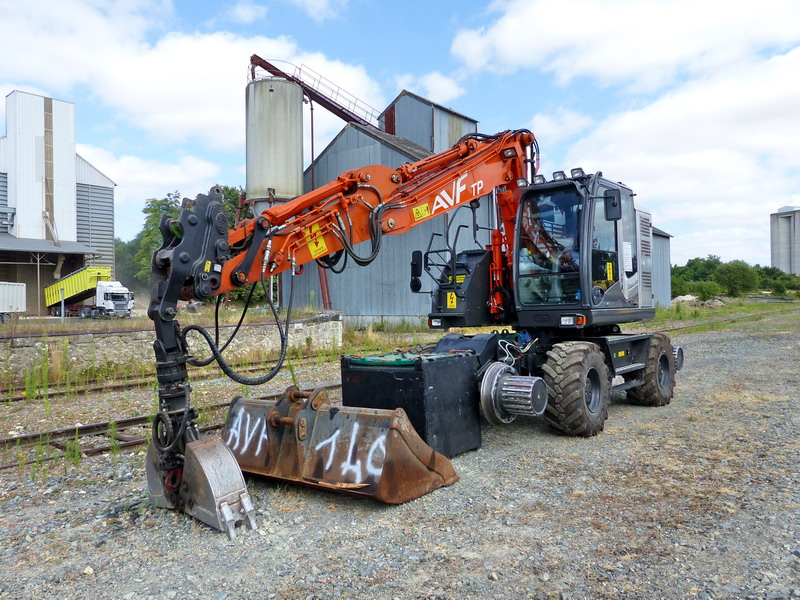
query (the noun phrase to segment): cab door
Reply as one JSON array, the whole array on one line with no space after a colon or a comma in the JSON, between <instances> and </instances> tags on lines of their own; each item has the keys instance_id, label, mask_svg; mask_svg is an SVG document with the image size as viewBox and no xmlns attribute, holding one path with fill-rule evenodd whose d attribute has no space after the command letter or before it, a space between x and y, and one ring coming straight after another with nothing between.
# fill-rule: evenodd
<instances>
[{"instance_id":1,"label":"cab door","mask_svg":"<svg viewBox=\"0 0 800 600\"><path fill-rule=\"evenodd\" d=\"M620 259L620 268L621 290L624 299L634 306L638 306L640 289L639 282L639 262L637 236L637 222L632 191L620 187L621 198L622 218L616 222L618 231L618 255Z\"/></svg>"},{"instance_id":2,"label":"cab door","mask_svg":"<svg viewBox=\"0 0 800 600\"><path fill-rule=\"evenodd\" d=\"M598 196L592 200L593 204L589 229L590 235L590 262L591 292L590 296L592 307L608 307L610 301L620 296L619 283L620 278L619 261L619 247L617 227L617 221L606 219L605 204L602 196L605 189L600 185Z\"/></svg>"}]
</instances>

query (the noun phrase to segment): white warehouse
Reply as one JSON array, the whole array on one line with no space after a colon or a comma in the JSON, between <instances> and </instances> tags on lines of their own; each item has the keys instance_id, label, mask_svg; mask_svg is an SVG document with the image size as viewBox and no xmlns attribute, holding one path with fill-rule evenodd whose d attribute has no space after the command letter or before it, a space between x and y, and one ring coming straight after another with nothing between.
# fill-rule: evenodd
<instances>
[{"instance_id":1,"label":"white warehouse","mask_svg":"<svg viewBox=\"0 0 800 600\"><path fill-rule=\"evenodd\" d=\"M0 138L0 280L26 283L28 314L45 314L43 288L59 278L89 264L114 267L114 182L99 171L76 153L74 104L19 91L14 91L6 97L6 136Z\"/></svg>"}]
</instances>

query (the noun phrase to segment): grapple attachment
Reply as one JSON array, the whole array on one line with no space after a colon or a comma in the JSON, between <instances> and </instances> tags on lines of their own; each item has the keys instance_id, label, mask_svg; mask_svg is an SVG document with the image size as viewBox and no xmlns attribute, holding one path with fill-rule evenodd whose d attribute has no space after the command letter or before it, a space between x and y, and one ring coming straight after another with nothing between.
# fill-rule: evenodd
<instances>
[{"instance_id":1,"label":"grapple attachment","mask_svg":"<svg viewBox=\"0 0 800 600\"><path fill-rule=\"evenodd\" d=\"M241 471L232 453L218 436L208 436L186 443L182 469L176 469L165 474L158 466L158 454L151 442L146 463L149 496L153 506L163 508L180 508L197 519L215 528L226 532L231 540L236 539L235 526L238 521L246 521L251 529L256 529L255 514Z\"/></svg>"},{"instance_id":2,"label":"grapple attachment","mask_svg":"<svg viewBox=\"0 0 800 600\"><path fill-rule=\"evenodd\" d=\"M278 401L237 398L232 403L223 434L224 443L231 449L242 470L292 482L358 496L367 496L386 503L397 504L415 499L443 486L454 484L458 478L449 460L429 447L418 435L402 409L387 410L347 407L329 404L324 390L318 389L309 393L290 386Z\"/></svg>"}]
</instances>

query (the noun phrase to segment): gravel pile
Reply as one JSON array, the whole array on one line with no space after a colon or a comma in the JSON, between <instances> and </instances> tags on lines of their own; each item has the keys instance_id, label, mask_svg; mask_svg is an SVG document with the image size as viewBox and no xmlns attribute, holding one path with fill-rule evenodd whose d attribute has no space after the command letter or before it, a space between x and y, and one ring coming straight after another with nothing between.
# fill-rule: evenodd
<instances>
[{"instance_id":1,"label":"gravel pile","mask_svg":"<svg viewBox=\"0 0 800 600\"><path fill-rule=\"evenodd\" d=\"M679 374L674 402L665 408L638 408L615 396L605 431L593 440L558 436L540 422L520 419L506 427L483 426L483 448L453 459L460 482L402 506L389 506L254 478L248 483L260 523L257 532L241 529L235 542L181 513L151 509L147 503L143 452L84 459L79 466L57 464L31 478L31 467L0 472L0 598L238 599L433 598L443 599L568 598L752 598L757 599L800 598L800 401L797 390L800 355L800 323L784 315L728 330L672 337L686 349L686 366Z\"/></svg>"}]
</instances>

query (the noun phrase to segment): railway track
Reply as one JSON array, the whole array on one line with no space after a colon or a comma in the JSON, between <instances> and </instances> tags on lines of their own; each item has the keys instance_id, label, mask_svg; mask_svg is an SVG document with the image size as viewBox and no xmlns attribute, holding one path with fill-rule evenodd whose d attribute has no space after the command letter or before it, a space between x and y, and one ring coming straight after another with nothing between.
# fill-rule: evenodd
<instances>
[{"instance_id":1,"label":"railway track","mask_svg":"<svg viewBox=\"0 0 800 600\"><path fill-rule=\"evenodd\" d=\"M61 383L49 384L46 393L47 398L52 399L67 396L74 396L99 392L130 389L134 388L139 389L156 386L155 373L147 375L115 375L113 381L106 378L95 378L83 380L80 384L67 384ZM35 390L35 394L31 398L24 387L17 387L8 391L0 400L13 403L43 397L45 392L40 389ZM192 381L206 381L223 377L218 368L199 368L190 372ZM243 374L262 373L271 368L273 363L265 362L257 365L234 367L236 371ZM301 367L312 361L317 360L318 356L314 354L291 360L292 367Z\"/></svg>"},{"instance_id":2,"label":"railway track","mask_svg":"<svg viewBox=\"0 0 800 600\"><path fill-rule=\"evenodd\" d=\"M4 461L0 464L0 470L9 469L32 461L26 455L33 449L39 449L40 456L31 459L39 461L63 460L76 453L87 456L93 456L104 453L142 445L149 442L149 431L153 415L142 415L113 421L103 422L0 438L0 453ZM224 402L198 408L202 420L204 415L226 409L231 402ZM221 429L225 423L219 422L199 427L202 433ZM309 388L337 389L341 387L341 382L326 382ZM277 400L283 393L276 393L258 397L260 399ZM55 455L48 451L42 456L41 448L55 448ZM9 453L18 460L6 463L6 458Z\"/></svg>"}]
</instances>

